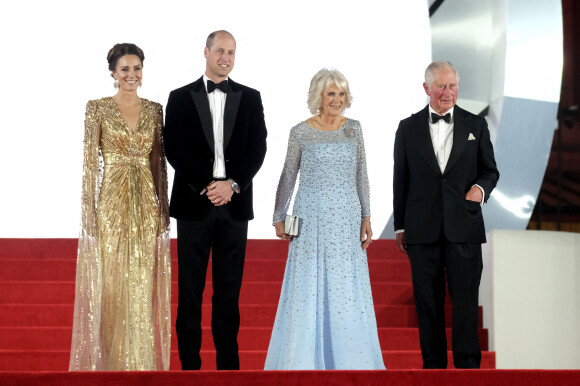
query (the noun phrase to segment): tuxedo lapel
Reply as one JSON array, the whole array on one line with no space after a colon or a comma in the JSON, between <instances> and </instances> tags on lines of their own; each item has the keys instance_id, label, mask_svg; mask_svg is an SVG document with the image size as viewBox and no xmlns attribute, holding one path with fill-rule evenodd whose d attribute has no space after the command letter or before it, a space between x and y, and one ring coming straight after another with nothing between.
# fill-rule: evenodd
<instances>
[{"instance_id":1,"label":"tuxedo lapel","mask_svg":"<svg viewBox=\"0 0 580 386\"><path fill-rule=\"evenodd\" d=\"M213 124L206 90L203 84L203 77L195 81L190 91L190 93L193 100L199 116L204 134L208 144L213 153L214 151L214 145Z\"/></svg>"},{"instance_id":2,"label":"tuxedo lapel","mask_svg":"<svg viewBox=\"0 0 580 386\"><path fill-rule=\"evenodd\" d=\"M230 93L229 91L227 95L225 108L224 115L224 130L223 134L224 140L224 151L227 147L230 139L232 135L235 122L237 115L238 110L243 92L236 83L229 79Z\"/></svg>"},{"instance_id":3,"label":"tuxedo lapel","mask_svg":"<svg viewBox=\"0 0 580 386\"><path fill-rule=\"evenodd\" d=\"M465 148L468 140L469 130L469 123L467 120L466 114L464 114L464 111L457 106L455 106L454 113L453 142L453 143L449 158L445 168L444 174L449 172L453 166L457 161Z\"/></svg>"},{"instance_id":4,"label":"tuxedo lapel","mask_svg":"<svg viewBox=\"0 0 580 386\"><path fill-rule=\"evenodd\" d=\"M430 166L434 168L437 173L441 173L440 169L437 162L429 129L429 119L428 115L429 109L427 105L426 108L416 114L416 119L418 120L418 124L412 126L413 128L413 137L416 143L418 150Z\"/></svg>"}]
</instances>

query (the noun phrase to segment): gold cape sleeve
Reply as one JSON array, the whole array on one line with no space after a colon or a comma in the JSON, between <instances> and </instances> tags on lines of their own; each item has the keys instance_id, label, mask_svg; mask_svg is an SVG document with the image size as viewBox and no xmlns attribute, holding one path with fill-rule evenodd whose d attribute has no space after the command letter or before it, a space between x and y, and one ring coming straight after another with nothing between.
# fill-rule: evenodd
<instances>
[{"instance_id":1,"label":"gold cape sleeve","mask_svg":"<svg viewBox=\"0 0 580 386\"><path fill-rule=\"evenodd\" d=\"M156 321L156 331L157 365L158 370L169 370L171 350L171 266L170 243L170 221L168 197L168 186L166 161L162 137L163 123L163 113L161 105L157 105L157 117L155 141L153 148L151 167L157 190L160 220L157 241L157 251L156 266L154 270L155 279L154 284L154 306L153 310Z\"/></svg>"},{"instance_id":2,"label":"gold cape sleeve","mask_svg":"<svg viewBox=\"0 0 580 386\"><path fill-rule=\"evenodd\" d=\"M101 179L99 150L100 134L100 126L98 116L98 100L87 102L85 118L84 153L82 182L81 217L81 227L78 243L75 296L71 350L69 366L69 370L74 371L102 370L101 343L101 335L100 331L101 317L102 261L99 255L98 240L97 205Z\"/></svg>"}]
</instances>

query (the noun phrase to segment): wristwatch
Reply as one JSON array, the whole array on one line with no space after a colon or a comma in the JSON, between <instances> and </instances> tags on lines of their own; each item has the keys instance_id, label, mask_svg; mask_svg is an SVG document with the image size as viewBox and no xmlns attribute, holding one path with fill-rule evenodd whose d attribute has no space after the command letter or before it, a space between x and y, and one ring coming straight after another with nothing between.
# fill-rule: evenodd
<instances>
[{"instance_id":1,"label":"wristwatch","mask_svg":"<svg viewBox=\"0 0 580 386\"><path fill-rule=\"evenodd\" d=\"M240 189L238 184L232 179L228 179L227 181L231 184L232 188L234 191L234 192L239 194L240 193Z\"/></svg>"}]
</instances>

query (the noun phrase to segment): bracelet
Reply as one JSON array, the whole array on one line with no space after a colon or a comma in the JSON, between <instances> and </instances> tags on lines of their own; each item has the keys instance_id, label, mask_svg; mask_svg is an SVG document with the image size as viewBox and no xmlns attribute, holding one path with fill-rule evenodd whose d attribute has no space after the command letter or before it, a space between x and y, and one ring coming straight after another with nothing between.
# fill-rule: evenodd
<instances>
[{"instance_id":1,"label":"bracelet","mask_svg":"<svg viewBox=\"0 0 580 386\"><path fill-rule=\"evenodd\" d=\"M369 222L370 223L371 222L370 219L362 219L362 222Z\"/></svg>"}]
</instances>

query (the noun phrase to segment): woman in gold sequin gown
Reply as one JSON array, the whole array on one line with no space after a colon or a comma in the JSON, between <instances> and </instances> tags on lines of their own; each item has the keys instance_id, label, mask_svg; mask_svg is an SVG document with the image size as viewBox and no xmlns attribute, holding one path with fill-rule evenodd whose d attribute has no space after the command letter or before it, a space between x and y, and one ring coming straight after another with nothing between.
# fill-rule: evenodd
<instances>
[{"instance_id":1,"label":"woman in gold sequin gown","mask_svg":"<svg viewBox=\"0 0 580 386\"><path fill-rule=\"evenodd\" d=\"M144 54L135 44L116 44L110 51L107 59L118 92L115 96L89 101L86 108L84 152L82 208L82 226L79 238L72 343L69 369L78 371L91 370L169 370L171 321L170 310L170 295L171 285L166 163L162 143L163 118L161 105L138 97L136 90L140 87Z\"/></svg>"}]
</instances>

